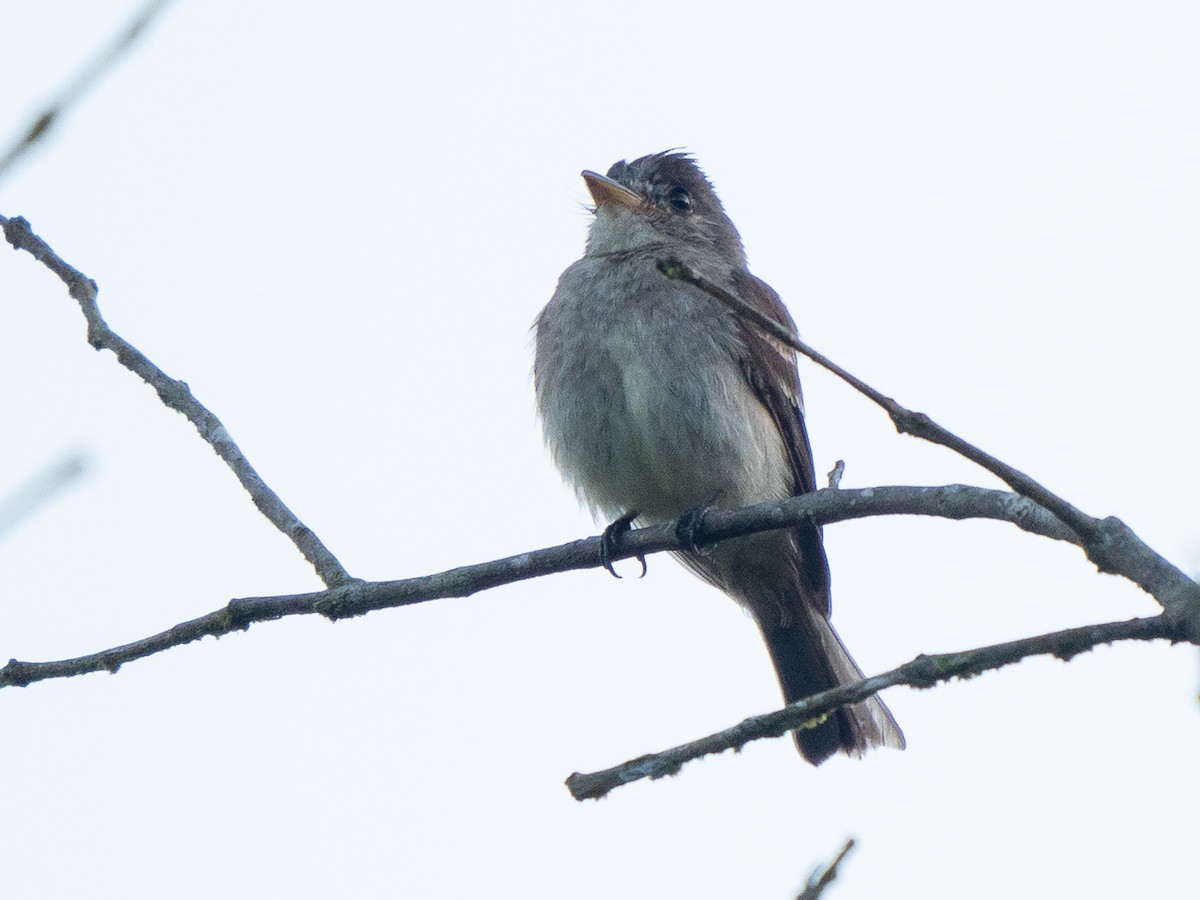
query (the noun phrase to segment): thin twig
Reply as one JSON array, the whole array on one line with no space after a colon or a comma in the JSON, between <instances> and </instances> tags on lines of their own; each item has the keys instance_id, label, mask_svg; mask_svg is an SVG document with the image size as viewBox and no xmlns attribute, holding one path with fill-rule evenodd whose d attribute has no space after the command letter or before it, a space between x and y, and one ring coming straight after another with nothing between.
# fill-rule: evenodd
<instances>
[{"instance_id":1,"label":"thin twig","mask_svg":"<svg viewBox=\"0 0 1200 900\"><path fill-rule=\"evenodd\" d=\"M40 260L64 282L84 313L92 346L113 350L120 362L152 386L166 405L183 413L237 475L263 513L298 545L330 589L309 594L231 600L224 608L145 639L76 659L45 663L10 661L0 672L0 686L25 686L35 681L101 670L115 671L123 663L201 638L247 629L252 622L316 613L334 619L446 597L460 596L539 575L600 565L599 538L403 581L367 583L351 579L335 558L260 479L217 419L195 399L185 385L168 377L142 354L110 330L97 309L96 284L59 258L20 218L0 219L9 243ZM897 683L927 686L946 679L1002 666L1029 655L1051 653L1065 658L1104 641L1163 638L1200 642L1198 585L1151 550L1118 520L1108 519L1100 537L1107 542L1105 571L1121 574L1154 595L1168 612L1162 617L1076 629L962 653L920 658L891 672L816 695L775 713L750 719L721 734L592 775L574 775L568 782L577 797L600 796L621 783L673 773L688 759L739 746L758 737L777 736ZM1096 559L1096 531L1066 519L1036 496L1020 489L1024 475L1012 485L1025 497L963 486L936 488L876 488L857 491L825 490L742 510L712 510L706 517L698 542L710 542L757 530L795 526L800 521L828 522L871 515L914 513L954 518L989 517L1010 521L1026 530L1083 545L1090 558ZM617 559L682 548L673 523L622 535L609 558ZM787 335L786 341L819 361L825 360Z\"/></svg>"},{"instance_id":2,"label":"thin twig","mask_svg":"<svg viewBox=\"0 0 1200 900\"><path fill-rule=\"evenodd\" d=\"M797 896L796 900L817 900L828 886L836 879L840 865L855 846L854 838L849 838L839 852L831 862L826 865L817 867L810 876L803 890Z\"/></svg>"},{"instance_id":3,"label":"thin twig","mask_svg":"<svg viewBox=\"0 0 1200 900\"><path fill-rule=\"evenodd\" d=\"M193 396L186 383L169 377L138 350L110 329L100 314L96 300L98 292L96 283L65 262L35 233L23 217L7 219L0 216L6 238L14 248L28 252L60 278L67 286L70 294L79 304L86 321L88 341L97 350L110 349L119 362L153 388L166 406L183 414L234 473L262 514L294 543L327 586L332 587L351 578L340 563L311 530L301 522L257 473L218 418Z\"/></svg>"},{"instance_id":4,"label":"thin twig","mask_svg":"<svg viewBox=\"0 0 1200 900\"><path fill-rule=\"evenodd\" d=\"M129 50L154 20L170 2L170 0L151 0L129 25L125 27L103 51L84 68L56 99L50 102L0 160L0 180L14 163L40 141L61 120L71 107L113 67Z\"/></svg>"},{"instance_id":5,"label":"thin twig","mask_svg":"<svg viewBox=\"0 0 1200 900\"><path fill-rule=\"evenodd\" d=\"M955 678L968 677L1015 663L1030 656L1053 655L1065 661L1096 646L1126 640L1171 639L1171 626L1164 615L1081 627L955 653L923 655L893 670L822 692L771 713L751 717L723 731L598 772L573 774L565 782L575 800L598 799L620 786L646 778L656 779L676 774L685 763L710 754L739 749L752 740L780 736L799 727L812 727L838 708L861 701L883 689L902 684L924 689Z\"/></svg>"},{"instance_id":6,"label":"thin twig","mask_svg":"<svg viewBox=\"0 0 1200 900\"><path fill-rule=\"evenodd\" d=\"M677 259L671 258L658 263L659 270L667 277L694 285L720 301L771 335L834 374L885 410L900 433L910 434L954 450L994 474L1019 493L1029 497L1048 509L1085 537L1095 521L1023 473L990 455L948 431L924 414L911 411L869 385L800 340L795 332L749 305L739 297Z\"/></svg>"},{"instance_id":7,"label":"thin twig","mask_svg":"<svg viewBox=\"0 0 1200 900\"><path fill-rule=\"evenodd\" d=\"M7 496L0 500L0 536L5 533L63 489L83 475L86 468L86 459L82 454L76 453L60 459L44 471L35 475Z\"/></svg>"},{"instance_id":8,"label":"thin twig","mask_svg":"<svg viewBox=\"0 0 1200 900\"><path fill-rule=\"evenodd\" d=\"M324 591L299 594L235 599L213 612L134 642L76 658L49 662L11 661L0 670L0 688L100 671L116 672L120 665L210 636L217 637L248 629L252 624L297 615L322 615L334 621L370 612L455 597L466 597L499 586L555 573L599 567L601 538L593 538L419 577L383 582L351 581ZM881 515L925 515L952 519L987 518L1010 522L1028 532L1074 543L1079 537L1034 503L1013 493L959 485L940 487L882 487L851 490L825 490L736 510L711 509L704 518L702 541L725 539L758 531L791 527L808 522L822 524ZM609 558L614 560L683 549L674 522L621 534Z\"/></svg>"},{"instance_id":9,"label":"thin twig","mask_svg":"<svg viewBox=\"0 0 1200 900\"><path fill-rule=\"evenodd\" d=\"M835 462L834 467L827 474L829 488L836 489L840 487L840 484L845 471L845 461L840 459Z\"/></svg>"},{"instance_id":10,"label":"thin twig","mask_svg":"<svg viewBox=\"0 0 1200 900\"><path fill-rule=\"evenodd\" d=\"M864 382L800 340L793 331L760 312L735 295L678 259L670 258L658 262L657 267L667 277L694 285L798 352L834 374L885 410L900 433L912 435L945 447L976 463L1002 480L1018 493L1031 499L1051 512L1080 535L1085 552L1101 572L1115 574L1136 555L1143 581L1176 585L1177 590L1156 592L1166 611L1176 625L1200 637L1200 592L1194 582L1184 586L1175 576L1182 573L1141 541L1123 522L1115 517L1099 519L1086 514L1027 475L950 432L923 413L913 412Z\"/></svg>"}]
</instances>

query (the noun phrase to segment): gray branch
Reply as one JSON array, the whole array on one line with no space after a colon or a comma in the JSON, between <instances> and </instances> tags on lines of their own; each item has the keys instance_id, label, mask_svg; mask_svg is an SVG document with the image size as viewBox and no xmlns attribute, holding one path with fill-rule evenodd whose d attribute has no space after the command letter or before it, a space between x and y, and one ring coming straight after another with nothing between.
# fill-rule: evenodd
<instances>
[{"instance_id":1,"label":"gray branch","mask_svg":"<svg viewBox=\"0 0 1200 900\"><path fill-rule=\"evenodd\" d=\"M836 709L898 684L922 687L1000 667L1032 655L1051 654L1065 659L1104 642L1163 639L1200 644L1200 586L1147 546L1117 518L1096 519L1081 512L1027 476L958 438L922 414L910 412L798 341L792 334L687 268L669 260L661 266L666 274L697 285L730 305L797 350L834 372L886 409L899 430L951 448L1006 481L1016 493L966 486L829 489L737 510L709 510L693 539L700 545L759 531L882 515L926 515L953 519L988 518L1010 522L1029 532L1079 545L1101 571L1125 577L1152 595L1165 608L1163 616L1089 626L958 653L920 657L897 669L810 697L774 713L754 717L720 733L600 772L572 775L567 784L576 798L598 797L629 781L673 774L687 761L812 724ZM294 542L325 582L327 590L306 594L234 599L216 611L138 641L77 658L52 662L11 661L0 670L0 688L103 670L114 672L124 663L209 636L217 637L285 616L320 614L332 620L448 597L464 597L497 586L553 573L602 565L599 537L421 577L383 582L352 580L338 561L255 472L217 418L194 398L184 383L170 378L108 327L98 311L96 284L59 258L22 218L0 218L7 240L17 249L27 251L65 282L87 320L89 342L97 349L112 349L119 361L153 387L165 405L184 414L237 476L263 514ZM673 523L620 534L609 560L683 549Z\"/></svg>"},{"instance_id":2,"label":"gray branch","mask_svg":"<svg viewBox=\"0 0 1200 900\"><path fill-rule=\"evenodd\" d=\"M60 459L44 471L36 474L10 494L0 499L0 536L2 536L58 493L83 476L87 464L83 454L76 453Z\"/></svg>"},{"instance_id":3,"label":"gray branch","mask_svg":"<svg viewBox=\"0 0 1200 900\"><path fill-rule=\"evenodd\" d=\"M1087 515L1030 477L949 431L923 413L911 411L864 382L804 343L789 329L766 316L678 259L665 259L657 265L664 276L693 284L776 338L834 374L885 410L899 433L912 435L948 448L986 469L1017 492L1050 511L1082 538L1081 546L1101 572L1128 576L1134 567L1138 572L1136 583L1155 586L1153 591L1178 629L1186 630L1192 640L1200 638L1200 586L1142 542L1122 521L1114 517L1100 519Z\"/></svg>"},{"instance_id":4,"label":"gray branch","mask_svg":"<svg viewBox=\"0 0 1200 900\"><path fill-rule=\"evenodd\" d=\"M80 307L86 321L88 342L97 350L111 349L121 364L154 388L164 405L184 415L234 473L261 513L293 542L328 587L347 581L351 578L340 563L313 532L299 520L259 475L233 440L219 419L195 398L186 384L168 376L137 349L111 330L102 317L97 304L98 287L95 282L65 262L35 233L23 217L7 218L0 216L6 239L16 249L28 252L62 280Z\"/></svg>"},{"instance_id":5,"label":"gray branch","mask_svg":"<svg viewBox=\"0 0 1200 900\"><path fill-rule=\"evenodd\" d=\"M91 88L128 52L155 19L171 0L151 0L130 24L123 29L98 56L82 69L76 77L60 95L48 104L0 159L0 179L6 174L13 164L47 135L73 105Z\"/></svg>"},{"instance_id":6,"label":"gray branch","mask_svg":"<svg viewBox=\"0 0 1200 900\"><path fill-rule=\"evenodd\" d=\"M738 750L752 740L782 736L793 729L816 726L837 708L861 701L885 688L903 684L924 689L954 678L966 678L1015 663L1033 655L1053 655L1065 661L1096 646L1123 640L1175 639L1165 615L1081 627L956 653L919 656L896 669L816 694L774 712L749 718L721 732L598 772L572 774L565 782L575 800L599 799L615 788L646 778L655 779L676 774L686 762L731 749Z\"/></svg>"},{"instance_id":7,"label":"gray branch","mask_svg":"<svg viewBox=\"0 0 1200 900\"><path fill-rule=\"evenodd\" d=\"M252 624L297 615L322 615L334 621L375 611L454 597L466 597L502 585L566 571L600 567L600 536L552 547L409 579L373 582L351 580L319 592L233 599L220 609L141 640L77 658L48 662L11 661L0 670L0 688L100 671L115 672L122 664L210 636L216 637L248 629ZM796 497L735 510L710 510L696 539L701 544L760 531L792 527L808 520L823 524L876 516L921 515L953 519L982 518L1009 522L1031 533L1078 544L1079 537L1029 499L1008 492L961 485L936 487L880 487L849 490L826 489ZM614 560L683 549L673 522L623 533L610 557ZM1178 640L1191 640L1165 619L1162 632Z\"/></svg>"},{"instance_id":8,"label":"gray branch","mask_svg":"<svg viewBox=\"0 0 1200 900\"><path fill-rule=\"evenodd\" d=\"M818 867L810 876L804 888L795 900L818 900L830 884L836 879L840 865L855 846L854 838L849 838L833 860L826 865Z\"/></svg>"}]
</instances>

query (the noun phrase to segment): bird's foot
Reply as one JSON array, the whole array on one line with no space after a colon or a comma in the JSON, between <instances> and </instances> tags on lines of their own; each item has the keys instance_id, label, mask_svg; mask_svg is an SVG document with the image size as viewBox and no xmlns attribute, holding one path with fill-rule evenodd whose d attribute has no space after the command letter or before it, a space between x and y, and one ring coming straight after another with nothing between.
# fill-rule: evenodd
<instances>
[{"instance_id":1,"label":"bird's foot","mask_svg":"<svg viewBox=\"0 0 1200 900\"><path fill-rule=\"evenodd\" d=\"M675 531L686 552L700 556L705 556L711 553L711 547L702 548L698 544L698 538L703 528L703 522L706 515L711 506L700 506L687 510L679 519Z\"/></svg>"},{"instance_id":2,"label":"bird's foot","mask_svg":"<svg viewBox=\"0 0 1200 900\"><path fill-rule=\"evenodd\" d=\"M603 566L613 577L622 578L613 568L613 558L616 553L619 536L630 531L633 522L639 514L637 510L630 510L608 525L601 534L600 559ZM644 555L639 555L635 558L641 563L642 570L639 577L644 577L647 572L647 565Z\"/></svg>"}]
</instances>

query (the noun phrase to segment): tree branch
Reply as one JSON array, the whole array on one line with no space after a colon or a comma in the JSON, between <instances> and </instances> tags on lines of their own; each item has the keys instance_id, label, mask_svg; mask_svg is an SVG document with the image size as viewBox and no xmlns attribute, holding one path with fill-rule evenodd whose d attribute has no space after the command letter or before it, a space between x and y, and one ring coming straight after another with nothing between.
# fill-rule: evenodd
<instances>
[{"instance_id":1,"label":"tree branch","mask_svg":"<svg viewBox=\"0 0 1200 900\"><path fill-rule=\"evenodd\" d=\"M97 350L110 349L120 363L152 387L166 406L184 415L202 437L234 473L261 513L293 542L315 569L322 581L330 587L349 580L350 576L335 557L312 531L300 521L258 474L217 417L192 395L186 383L169 377L138 350L110 329L102 317L97 304L97 284L62 260L40 237L33 233L28 222L22 217L8 218L0 217L6 239L16 249L28 252L64 282L70 294L79 304L86 321L88 342Z\"/></svg>"},{"instance_id":2,"label":"tree branch","mask_svg":"<svg viewBox=\"0 0 1200 900\"><path fill-rule=\"evenodd\" d=\"M638 758L600 772L572 774L565 782L575 800L598 799L617 787L646 778L655 779L676 774L684 763L706 755L741 749L748 741L770 737L779 737L796 728L814 726L839 707L861 701L883 689L901 684L924 689L954 678L966 678L1037 655L1053 655L1065 661L1096 646L1123 640L1174 639L1170 623L1164 615L1075 628L961 652L921 656L893 670L817 694L771 713L751 717L721 732L657 753Z\"/></svg>"},{"instance_id":3,"label":"tree branch","mask_svg":"<svg viewBox=\"0 0 1200 900\"><path fill-rule=\"evenodd\" d=\"M1143 585L1155 584L1154 593L1177 628L1186 629L1193 638L1200 637L1200 587L1141 541L1122 521L1114 517L1100 519L1087 515L1027 475L950 432L923 413L913 412L864 382L798 339L794 332L748 305L737 296L676 258L658 261L657 267L666 277L686 282L704 291L788 346L834 374L885 410L899 433L909 434L948 448L979 465L1002 480L1018 493L1031 499L1051 512L1082 537L1081 546L1100 572L1129 575L1126 570L1135 558L1141 574L1134 580Z\"/></svg>"},{"instance_id":4,"label":"tree branch","mask_svg":"<svg viewBox=\"0 0 1200 900\"><path fill-rule=\"evenodd\" d=\"M50 102L28 127L24 133L0 159L0 179L4 176L16 161L47 135L52 128L79 99L129 50L163 9L169 4L170 0L151 0L128 26L123 29L109 45L77 75L74 81L54 100Z\"/></svg>"},{"instance_id":5,"label":"tree branch","mask_svg":"<svg viewBox=\"0 0 1200 900\"><path fill-rule=\"evenodd\" d=\"M491 588L560 572L599 567L601 538L592 538L414 578L376 582L351 580L322 591L302 594L233 599L220 609L143 639L81 657L51 662L27 662L12 660L0 670L0 688L99 671L115 672L122 664L210 636L216 637L248 629L251 624L297 615L320 614L333 621L374 611L454 597L466 597ZM705 543L765 530L793 527L807 521L827 524L859 518L889 515L922 515L952 519L983 518L1009 522L1031 533L1076 544L1080 538L1030 500L1008 492L961 485L937 487L881 487L846 490L825 489L808 494L735 510L712 509L706 514L698 541ZM610 558L616 560L684 548L672 523L634 530L620 536ZM1174 639L1189 640L1185 634L1171 633Z\"/></svg>"},{"instance_id":6,"label":"tree branch","mask_svg":"<svg viewBox=\"0 0 1200 900\"><path fill-rule=\"evenodd\" d=\"M1073 629L960 653L920 657L895 670L811 697L769 715L755 717L716 735L598 773L573 775L568 784L576 798L597 797L628 781L674 773L686 760L736 747L759 737L777 736L820 719L841 705L857 702L884 688L899 684L923 686L1004 666L1030 655L1053 654L1065 659L1097 644L1120 640L1165 638L1200 643L1200 586L1146 545L1119 520L1089 518L1029 478L946 431L921 414L911 413L799 342L792 334L692 271L668 261L663 271L703 288L750 317L776 337L830 369L888 410L899 429L954 449L1006 480L1017 494L959 485L932 488L890 487L843 490L833 488L743 509L708 511L694 542L710 543L757 531L790 527L809 521L824 524L869 516L915 514L953 518L991 518L1011 522L1029 532L1077 544L1102 571L1122 575L1153 595L1164 607L1164 616ZM351 578L337 560L255 472L217 418L193 397L185 384L170 378L108 327L98 310L96 284L59 258L22 218L0 219L8 242L38 259L67 285L87 320L89 342L97 349L112 349L119 361L153 387L167 406L183 413L238 477L262 513L295 543L324 581L328 590L306 594L234 599L221 609L138 641L74 659L40 663L11 660L0 672L0 687L28 685L36 681L104 670L115 672L123 663L206 637L247 629L252 623L296 615L320 614L332 620L441 598L467 596L492 587L542 575L601 565L599 537L426 576L387 582L364 582ZM682 549L674 522L619 535L611 560Z\"/></svg>"},{"instance_id":7,"label":"tree branch","mask_svg":"<svg viewBox=\"0 0 1200 900\"><path fill-rule=\"evenodd\" d=\"M83 476L87 466L86 458L82 454L76 453L57 460L51 467L36 475L9 495L0 499L0 537L60 491Z\"/></svg>"},{"instance_id":8,"label":"tree branch","mask_svg":"<svg viewBox=\"0 0 1200 900\"><path fill-rule=\"evenodd\" d=\"M795 900L818 900L828 886L836 879L840 865L855 846L854 838L849 838L845 843L835 858L826 865L817 867L810 876L804 888Z\"/></svg>"}]
</instances>

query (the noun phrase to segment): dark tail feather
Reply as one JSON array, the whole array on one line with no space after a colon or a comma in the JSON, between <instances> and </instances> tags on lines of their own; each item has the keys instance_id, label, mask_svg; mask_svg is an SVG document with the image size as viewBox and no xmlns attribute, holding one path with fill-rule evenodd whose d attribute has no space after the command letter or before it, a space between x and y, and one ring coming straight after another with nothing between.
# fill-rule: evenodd
<instances>
[{"instance_id":1,"label":"dark tail feather","mask_svg":"<svg viewBox=\"0 0 1200 900\"><path fill-rule=\"evenodd\" d=\"M784 627L763 627L762 632L776 670L786 702L790 703L827 689L860 680L863 676L829 622L818 612L811 610L805 621ZM891 713L878 697L873 696L866 701L839 709L818 726L794 731L794 738L801 754L816 766L840 751L857 758L873 747L882 746L903 749L906 741Z\"/></svg>"}]
</instances>

